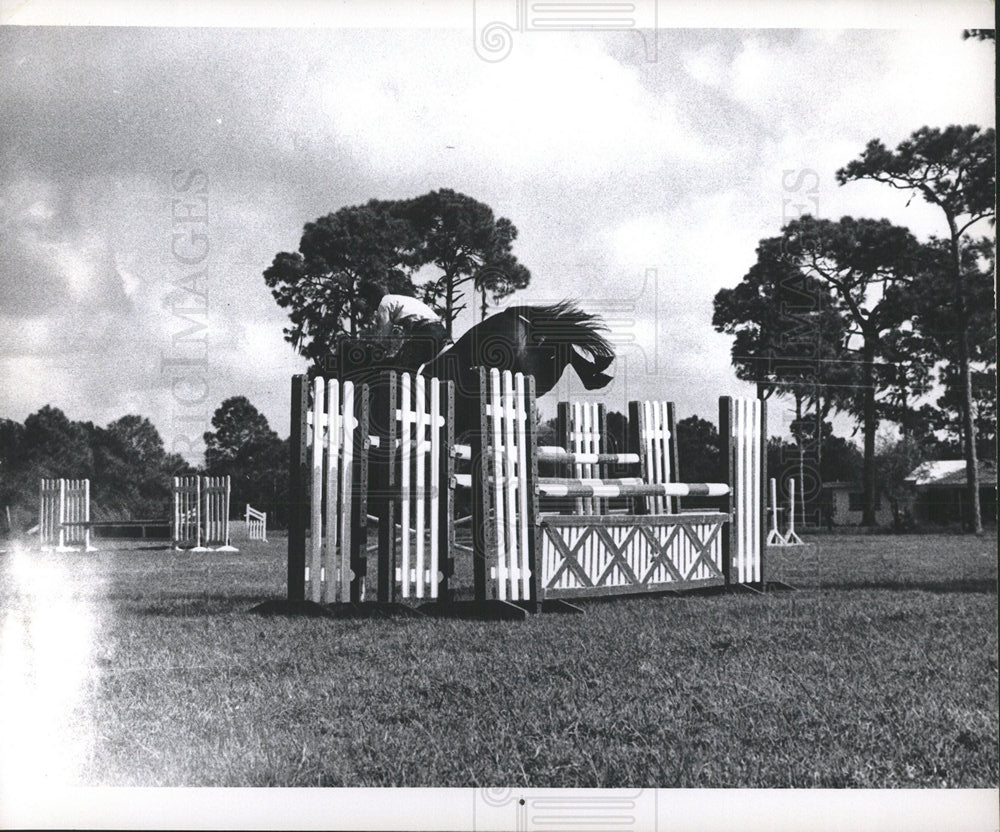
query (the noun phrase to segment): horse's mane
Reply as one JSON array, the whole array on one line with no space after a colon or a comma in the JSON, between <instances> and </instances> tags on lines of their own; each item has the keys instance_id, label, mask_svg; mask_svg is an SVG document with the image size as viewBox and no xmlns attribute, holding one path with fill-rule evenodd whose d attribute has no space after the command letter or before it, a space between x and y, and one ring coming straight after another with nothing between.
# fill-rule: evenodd
<instances>
[{"instance_id":1,"label":"horse's mane","mask_svg":"<svg viewBox=\"0 0 1000 832\"><path fill-rule=\"evenodd\" d=\"M571 343L591 353L597 370L601 371L607 368L615 359L615 354L612 346L603 333L608 332L608 327L599 316L584 312L573 301L565 300L553 304L545 305L508 307L506 312L524 317L531 322L533 335L544 337L546 341Z\"/></svg>"}]
</instances>

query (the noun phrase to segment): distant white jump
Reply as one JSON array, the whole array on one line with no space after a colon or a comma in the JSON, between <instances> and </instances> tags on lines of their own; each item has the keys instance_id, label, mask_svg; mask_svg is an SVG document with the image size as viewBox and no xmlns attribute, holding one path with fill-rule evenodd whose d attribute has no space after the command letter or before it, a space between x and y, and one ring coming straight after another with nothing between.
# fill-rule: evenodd
<instances>
[{"instance_id":1,"label":"distant white jump","mask_svg":"<svg viewBox=\"0 0 1000 832\"><path fill-rule=\"evenodd\" d=\"M779 507L777 497L777 486L776 479L770 478L770 487L771 525L766 542L769 546L797 546L805 544L795 531L795 506L796 482L793 477L788 480L789 497L788 520L787 530L783 534L780 529L779 514L783 509Z\"/></svg>"},{"instance_id":2,"label":"distant white jump","mask_svg":"<svg viewBox=\"0 0 1000 832\"><path fill-rule=\"evenodd\" d=\"M267 531L267 513L255 510L248 503L246 506L246 523L247 535L249 540L259 540L267 543L266 533Z\"/></svg>"}]
</instances>

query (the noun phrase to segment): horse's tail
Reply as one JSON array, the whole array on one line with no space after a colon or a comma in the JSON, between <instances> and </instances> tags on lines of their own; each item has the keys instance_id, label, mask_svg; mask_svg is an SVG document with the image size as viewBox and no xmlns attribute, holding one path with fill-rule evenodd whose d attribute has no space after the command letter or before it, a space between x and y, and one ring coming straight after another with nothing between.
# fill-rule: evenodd
<instances>
[{"instance_id":1,"label":"horse's tail","mask_svg":"<svg viewBox=\"0 0 1000 832\"><path fill-rule=\"evenodd\" d=\"M517 312L531 321L533 336L544 337L545 341L572 345L584 350L591 356L590 362L571 349L570 361L579 374L583 371L589 375L601 374L615 359L614 350L604 334L609 329L599 316L584 312L571 301L563 301L559 303L544 306L522 307Z\"/></svg>"}]
</instances>

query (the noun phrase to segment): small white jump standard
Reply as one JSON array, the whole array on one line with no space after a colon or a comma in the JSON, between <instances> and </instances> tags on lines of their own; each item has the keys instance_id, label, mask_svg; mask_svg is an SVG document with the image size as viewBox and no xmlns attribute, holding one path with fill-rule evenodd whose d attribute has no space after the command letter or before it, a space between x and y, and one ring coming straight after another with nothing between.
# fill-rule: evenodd
<instances>
[{"instance_id":1,"label":"small white jump standard","mask_svg":"<svg viewBox=\"0 0 1000 832\"><path fill-rule=\"evenodd\" d=\"M788 483L789 493L789 504L788 527L784 537L784 546L792 546L805 545L801 538L796 534L795 527L796 501L796 481L794 477L789 479Z\"/></svg>"},{"instance_id":2,"label":"small white jump standard","mask_svg":"<svg viewBox=\"0 0 1000 832\"><path fill-rule=\"evenodd\" d=\"M93 551L90 542L90 479L60 479L42 479L40 489L39 530L39 543L42 551Z\"/></svg>"},{"instance_id":3,"label":"small white jump standard","mask_svg":"<svg viewBox=\"0 0 1000 832\"><path fill-rule=\"evenodd\" d=\"M229 516L230 498L230 476L221 477L191 476L174 477L172 484L173 497L172 544L175 550L184 549L197 552L212 551L239 551L230 542Z\"/></svg>"},{"instance_id":4,"label":"small white jump standard","mask_svg":"<svg viewBox=\"0 0 1000 832\"><path fill-rule=\"evenodd\" d=\"M246 507L245 520L248 540L258 540L263 542L267 542L267 513L255 509L247 503Z\"/></svg>"},{"instance_id":5,"label":"small white jump standard","mask_svg":"<svg viewBox=\"0 0 1000 832\"><path fill-rule=\"evenodd\" d=\"M770 503L771 525L766 541L767 545L776 546L782 546L786 545L785 536L780 532L779 514L782 509L779 506L777 500L777 482L775 478L769 479L770 493Z\"/></svg>"},{"instance_id":6,"label":"small white jump standard","mask_svg":"<svg viewBox=\"0 0 1000 832\"><path fill-rule=\"evenodd\" d=\"M777 496L777 479L770 478L770 501L771 525L766 542L769 546L797 546L806 545L795 531L796 481L793 477L787 481L789 496L788 521L786 533L780 531L779 513L785 509L779 508Z\"/></svg>"}]
</instances>

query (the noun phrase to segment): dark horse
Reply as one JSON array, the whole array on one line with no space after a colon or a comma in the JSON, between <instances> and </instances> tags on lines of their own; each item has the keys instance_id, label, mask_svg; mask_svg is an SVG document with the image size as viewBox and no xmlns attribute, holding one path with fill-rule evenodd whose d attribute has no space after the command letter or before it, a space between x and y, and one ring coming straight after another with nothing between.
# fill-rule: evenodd
<instances>
[{"instance_id":1,"label":"dark horse","mask_svg":"<svg viewBox=\"0 0 1000 832\"><path fill-rule=\"evenodd\" d=\"M479 367L494 368L534 376L537 396L544 395L555 387L567 366L572 366L587 390L604 388L613 379L604 373L616 356L604 334L606 327L598 317L585 313L569 302L543 306L512 306L474 326L450 346L424 365L421 375L454 381L456 394L456 436L478 426L480 389Z\"/></svg>"},{"instance_id":2,"label":"dark horse","mask_svg":"<svg viewBox=\"0 0 1000 832\"><path fill-rule=\"evenodd\" d=\"M493 368L534 376L538 397L555 388L567 366L572 366L587 390L604 388L612 379L604 372L616 357L604 333L608 330L599 317L584 312L569 301L541 306L512 306L472 327L453 344L448 345L442 324L405 316L392 319L390 330L366 338L345 340L340 343L338 376L345 380L374 381L383 370L394 369L403 372L419 372L426 377L453 381L455 386L455 435L460 435L478 426L480 389L479 367Z\"/></svg>"},{"instance_id":3,"label":"dark horse","mask_svg":"<svg viewBox=\"0 0 1000 832\"><path fill-rule=\"evenodd\" d=\"M604 388L612 379L604 373L616 356L604 334L608 329L598 317L585 313L568 301L551 305L510 307L473 327L449 346L441 323L396 314L381 331L365 338L343 340L339 345L334 375L343 380L371 383L370 393L375 399L370 432L384 438L390 426L385 422L387 390L381 376L386 368L455 382L455 438L480 427L480 367L495 368L534 376L538 396L553 390L568 365L573 367L587 390ZM392 486L384 451L375 452L369 474L369 510L379 518L380 547L388 547L393 528L392 501L400 486L398 478ZM388 601L391 572L389 562L379 559L379 597Z\"/></svg>"}]
</instances>

